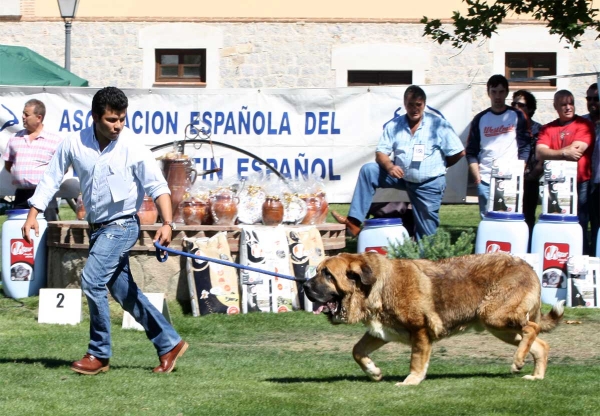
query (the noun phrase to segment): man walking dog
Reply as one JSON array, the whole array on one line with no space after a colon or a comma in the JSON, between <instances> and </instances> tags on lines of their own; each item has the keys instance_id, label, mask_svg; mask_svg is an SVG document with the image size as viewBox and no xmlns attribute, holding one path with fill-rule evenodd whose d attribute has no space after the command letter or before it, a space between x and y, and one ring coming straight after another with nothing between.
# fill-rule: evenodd
<instances>
[{"instance_id":1,"label":"man walking dog","mask_svg":"<svg viewBox=\"0 0 600 416\"><path fill-rule=\"evenodd\" d=\"M90 316L90 340L87 352L81 360L72 363L71 369L79 374L93 375L109 370L109 359L112 355L108 293L143 326L148 338L155 346L160 363L152 372L169 373L174 369L176 360L184 354L188 345L140 290L133 279L129 262L129 253L139 237L139 219L136 214L146 194L153 197L164 223L156 232L155 240L165 247L171 242L173 228L170 192L166 182L150 151L139 142L130 130L124 127L128 104L128 99L122 91L111 86L98 91L93 97L92 106L93 125L64 140L59 146L35 193L29 200L30 211L22 230L24 240L29 241L32 228L38 234L37 214L43 211L57 190L66 171L72 165L79 176L82 195L90 230L89 256L82 273L81 285L88 301Z\"/></svg>"}]
</instances>

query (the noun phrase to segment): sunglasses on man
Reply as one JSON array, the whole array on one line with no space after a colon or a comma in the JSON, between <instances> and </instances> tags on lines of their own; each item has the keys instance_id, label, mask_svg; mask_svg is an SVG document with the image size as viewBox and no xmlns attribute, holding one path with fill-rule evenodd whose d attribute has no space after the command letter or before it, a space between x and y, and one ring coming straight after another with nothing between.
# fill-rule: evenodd
<instances>
[{"instance_id":1,"label":"sunglasses on man","mask_svg":"<svg viewBox=\"0 0 600 416\"><path fill-rule=\"evenodd\" d=\"M520 102L512 102L511 105L513 107L517 107L523 109L527 107L528 106L524 103Z\"/></svg>"},{"instance_id":2,"label":"sunglasses on man","mask_svg":"<svg viewBox=\"0 0 600 416\"><path fill-rule=\"evenodd\" d=\"M592 102L592 101L597 103L598 101L599 103L600 99L598 96L595 96L591 97L585 97L587 102Z\"/></svg>"}]
</instances>

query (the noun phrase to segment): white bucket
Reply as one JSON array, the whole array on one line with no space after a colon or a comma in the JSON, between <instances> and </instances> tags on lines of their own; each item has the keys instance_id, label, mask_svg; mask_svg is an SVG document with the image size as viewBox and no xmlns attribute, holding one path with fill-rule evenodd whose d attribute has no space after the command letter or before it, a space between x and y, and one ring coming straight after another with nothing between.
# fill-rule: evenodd
<instances>
[{"instance_id":1,"label":"white bucket","mask_svg":"<svg viewBox=\"0 0 600 416\"><path fill-rule=\"evenodd\" d=\"M410 237L400 218L378 218L376 219L369 219L365 221L362 229L358 236L357 249L357 253L370 252L377 252L387 256L387 248L391 242L397 244L401 244Z\"/></svg>"},{"instance_id":2,"label":"white bucket","mask_svg":"<svg viewBox=\"0 0 600 416\"><path fill-rule=\"evenodd\" d=\"M41 288L45 286L47 273L46 266L46 234L47 222L44 218L44 214L40 213L37 217L39 228L39 237L35 237L35 232L31 230L32 243L28 244L22 237L21 229L27 217L28 209L7 210L7 219L2 226L2 276L3 290L5 295L12 298L22 298L38 295Z\"/></svg>"},{"instance_id":3,"label":"white bucket","mask_svg":"<svg viewBox=\"0 0 600 416\"><path fill-rule=\"evenodd\" d=\"M566 300L567 294L567 280L568 276L567 265L569 257L582 255L583 245L583 232L576 215L542 214L534 227L532 239L531 252L536 253L540 256L541 273L540 277L542 288L541 298L543 303L552 305L561 300Z\"/></svg>"},{"instance_id":4,"label":"white bucket","mask_svg":"<svg viewBox=\"0 0 600 416\"><path fill-rule=\"evenodd\" d=\"M516 253L526 253L528 248L529 238L529 229L524 219L524 215L519 213L498 212L490 211L486 215L481 221L478 227L476 239L475 250L476 254L497 252Z\"/></svg>"}]
</instances>

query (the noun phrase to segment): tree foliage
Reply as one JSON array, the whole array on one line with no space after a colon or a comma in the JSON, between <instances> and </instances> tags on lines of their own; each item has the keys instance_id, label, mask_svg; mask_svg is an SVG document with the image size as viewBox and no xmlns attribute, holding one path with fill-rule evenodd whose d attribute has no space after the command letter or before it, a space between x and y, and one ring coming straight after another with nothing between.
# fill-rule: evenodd
<instances>
[{"instance_id":1,"label":"tree foliage","mask_svg":"<svg viewBox=\"0 0 600 416\"><path fill-rule=\"evenodd\" d=\"M424 35L430 36L440 44L450 41L454 47L461 47L482 38L490 38L502 21L513 15L528 15L539 21L546 22L549 29L549 33L558 35L576 48L581 46L580 38L588 28L600 33L600 23L597 19L598 9L593 8L593 0L497 0L493 1L481 0L463 0L468 6L467 15L463 16L456 10L452 16L454 31L445 30L440 19L431 20L424 16L420 23L425 24Z\"/></svg>"}]
</instances>

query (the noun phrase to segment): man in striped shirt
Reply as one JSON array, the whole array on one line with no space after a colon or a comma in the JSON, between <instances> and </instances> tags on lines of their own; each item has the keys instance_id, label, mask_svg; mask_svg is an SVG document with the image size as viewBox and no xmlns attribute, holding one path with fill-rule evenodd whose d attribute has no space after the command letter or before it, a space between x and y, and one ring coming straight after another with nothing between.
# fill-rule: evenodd
<instances>
[{"instance_id":1,"label":"man in striped shirt","mask_svg":"<svg viewBox=\"0 0 600 416\"><path fill-rule=\"evenodd\" d=\"M46 112L45 103L36 99L31 99L25 104L22 116L23 125L24 129L16 133L10 138L3 156L6 170L12 174L13 179L12 183L16 186L14 208L29 209L27 201L34 193L36 186L40 181L58 145L62 141L61 137L45 129L43 123ZM44 213L47 220L58 220L58 207L55 200L48 207Z\"/></svg>"}]
</instances>

